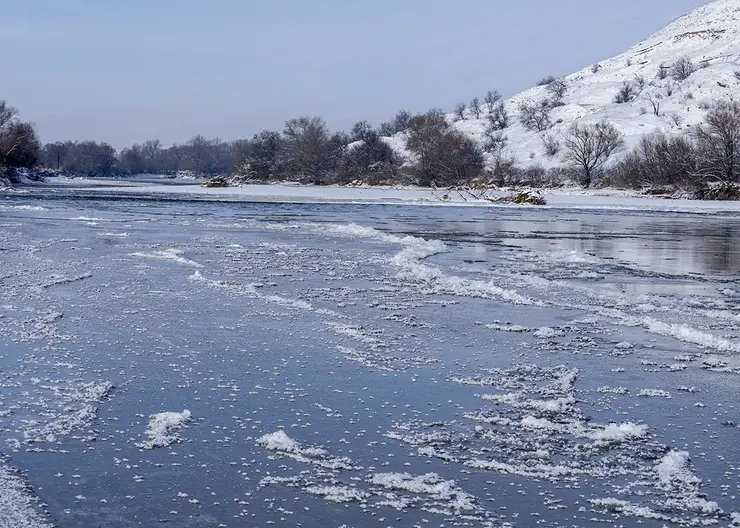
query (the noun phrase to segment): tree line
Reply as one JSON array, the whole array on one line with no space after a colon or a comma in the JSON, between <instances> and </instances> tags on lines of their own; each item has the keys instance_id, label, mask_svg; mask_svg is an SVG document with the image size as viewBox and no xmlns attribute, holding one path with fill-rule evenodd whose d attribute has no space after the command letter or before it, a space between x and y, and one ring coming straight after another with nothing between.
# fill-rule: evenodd
<instances>
[{"instance_id":1,"label":"tree line","mask_svg":"<svg viewBox=\"0 0 740 528\"><path fill-rule=\"evenodd\" d=\"M38 167L64 174L96 176L187 173L206 177L229 174L245 181L273 182L288 181L320 185L360 182L371 184L414 184L424 186L468 186L472 184L491 186L552 186L575 180L587 187L596 181L617 187L646 187L702 188L711 182L740 183L740 103L722 100L708 107L705 122L680 135L649 135L617 162L609 163L615 153L625 148L622 134L609 122L577 123L554 135L551 111L561 105L569 87L565 80L548 77L538 83L545 88L546 97L537 102L525 101L510 109L497 91L488 92L482 101L475 97L469 105L459 104L451 116L436 108L418 116L404 110L376 128L364 120L355 124L349 132L332 132L321 117L301 117L288 120L281 131L265 130L248 139L225 141L196 136L184 144L165 147L156 139L118 151L106 143L91 141L70 141L41 144L32 125L19 119L17 110L0 100L0 169ZM543 155L561 162L558 168L547 170L537 163L524 166L507 153L507 131L514 119L541 138ZM459 131L453 122L468 119L486 120L481 141ZM661 73L678 77L690 75L695 69L684 61ZM390 145L397 140L408 152L402 156Z\"/></svg>"}]
</instances>

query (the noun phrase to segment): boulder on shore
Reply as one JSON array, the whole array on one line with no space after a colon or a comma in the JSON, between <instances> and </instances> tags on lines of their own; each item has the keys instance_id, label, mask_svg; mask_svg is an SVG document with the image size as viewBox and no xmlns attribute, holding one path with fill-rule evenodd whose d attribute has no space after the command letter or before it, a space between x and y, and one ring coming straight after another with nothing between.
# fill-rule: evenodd
<instances>
[{"instance_id":1,"label":"boulder on shore","mask_svg":"<svg viewBox=\"0 0 740 528\"><path fill-rule=\"evenodd\" d=\"M203 186L210 188L220 188L229 187L230 185L229 181L223 176L216 176L204 182Z\"/></svg>"},{"instance_id":2,"label":"boulder on shore","mask_svg":"<svg viewBox=\"0 0 740 528\"><path fill-rule=\"evenodd\" d=\"M535 191L522 191L515 195L501 197L501 196L487 198L493 202L499 202L523 205L546 205L546 201L540 193Z\"/></svg>"}]
</instances>

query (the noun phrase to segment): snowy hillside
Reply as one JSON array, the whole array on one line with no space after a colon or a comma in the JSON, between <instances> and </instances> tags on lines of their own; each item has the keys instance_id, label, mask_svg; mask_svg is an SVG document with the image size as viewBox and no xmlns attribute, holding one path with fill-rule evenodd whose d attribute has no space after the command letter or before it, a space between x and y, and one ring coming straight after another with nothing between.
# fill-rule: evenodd
<instances>
[{"instance_id":1,"label":"snowy hillside","mask_svg":"<svg viewBox=\"0 0 740 528\"><path fill-rule=\"evenodd\" d=\"M523 103L536 103L553 98L546 86L538 86L518 94L505 102L510 124L502 133L508 140L504 153L515 156L523 165L540 164L547 168L562 165L560 155L547 156L542 140L548 135L559 140L573 122L591 123L607 119L624 134L626 151L636 145L643 136L654 132L679 133L702 121L710 104L714 101L732 99L740 96L740 66L740 0L715 0L688 13L623 54L597 63L564 78L567 83L567 90L559 106L551 109L551 128L542 132L527 130L519 121L519 106ZM488 122L488 113L484 106L481 118L476 120L468 113L465 120L456 120L455 127L482 142ZM675 80L671 67L684 57L689 59L697 69L685 80ZM616 104L615 97L626 83L630 86L632 100ZM403 136L387 139L399 152L404 150ZM453 114L448 114L450 122L457 117Z\"/></svg>"}]
</instances>

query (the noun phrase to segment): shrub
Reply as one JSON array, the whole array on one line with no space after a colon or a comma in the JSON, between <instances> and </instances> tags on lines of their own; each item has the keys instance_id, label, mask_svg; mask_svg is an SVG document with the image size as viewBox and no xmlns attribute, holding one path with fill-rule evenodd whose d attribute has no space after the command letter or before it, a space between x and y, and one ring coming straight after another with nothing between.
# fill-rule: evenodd
<instances>
[{"instance_id":1,"label":"shrub","mask_svg":"<svg viewBox=\"0 0 740 528\"><path fill-rule=\"evenodd\" d=\"M499 101L494 105L494 109L488 117L489 122L489 126L495 130L502 130L506 129L509 125L509 116L506 110L505 105L503 101Z\"/></svg>"},{"instance_id":2,"label":"shrub","mask_svg":"<svg viewBox=\"0 0 740 528\"><path fill-rule=\"evenodd\" d=\"M455 107L455 111L454 111L456 119L461 120L465 120L465 113L467 108L465 104L466 103L460 103Z\"/></svg>"},{"instance_id":3,"label":"shrub","mask_svg":"<svg viewBox=\"0 0 740 528\"><path fill-rule=\"evenodd\" d=\"M551 75L544 78L537 82L537 86L544 86L548 85L556 80L557 79L553 76Z\"/></svg>"},{"instance_id":4,"label":"shrub","mask_svg":"<svg viewBox=\"0 0 740 528\"><path fill-rule=\"evenodd\" d=\"M537 103L529 101L522 102L519 106L519 117L520 121L525 128L532 131L543 131L551 128L551 121L550 117L551 107L548 101L544 100Z\"/></svg>"},{"instance_id":5,"label":"shrub","mask_svg":"<svg viewBox=\"0 0 740 528\"><path fill-rule=\"evenodd\" d=\"M670 74L673 79L679 82L681 82L689 78L692 74L696 72L698 68L688 57L684 56L676 60L670 69Z\"/></svg>"},{"instance_id":6,"label":"shrub","mask_svg":"<svg viewBox=\"0 0 740 528\"><path fill-rule=\"evenodd\" d=\"M542 140L545 153L549 158L553 158L560 152L561 148L561 144L559 140L549 133L543 136Z\"/></svg>"},{"instance_id":7,"label":"shrub","mask_svg":"<svg viewBox=\"0 0 740 528\"><path fill-rule=\"evenodd\" d=\"M637 91L634 85L629 81L625 81L613 100L614 103L621 104L627 103L633 101L637 95Z\"/></svg>"},{"instance_id":8,"label":"shrub","mask_svg":"<svg viewBox=\"0 0 740 528\"><path fill-rule=\"evenodd\" d=\"M444 116L436 111L431 111L426 114L411 118L407 146L417 159L411 170L418 184L426 186L433 183L440 186L461 185L472 180L482 173L484 162L483 155L476 142L457 130L451 129Z\"/></svg>"},{"instance_id":9,"label":"shrub","mask_svg":"<svg viewBox=\"0 0 740 528\"><path fill-rule=\"evenodd\" d=\"M489 114L493 114L497 104L501 101L502 97L500 93L494 90L495 91L488 91L484 99L484 103Z\"/></svg>"},{"instance_id":10,"label":"shrub","mask_svg":"<svg viewBox=\"0 0 740 528\"><path fill-rule=\"evenodd\" d=\"M476 119L480 119L482 110L481 106L480 101L476 96L475 98L473 98L469 106L471 112Z\"/></svg>"}]
</instances>

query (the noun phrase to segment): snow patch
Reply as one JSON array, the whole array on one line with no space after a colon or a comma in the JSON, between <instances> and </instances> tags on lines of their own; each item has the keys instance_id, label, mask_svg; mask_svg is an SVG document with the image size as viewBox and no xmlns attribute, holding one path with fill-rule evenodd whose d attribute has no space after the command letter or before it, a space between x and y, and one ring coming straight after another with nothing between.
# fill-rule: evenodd
<instances>
[{"instance_id":1,"label":"snow patch","mask_svg":"<svg viewBox=\"0 0 740 528\"><path fill-rule=\"evenodd\" d=\"M38 498L33 495L29 487L20 474L9 467L0 458L0 527L11 528L49 528L53 526L40 512Z\"/></svg>"},{"instance_id":2,"label":"snow patch","mask_svg":"<svg viewBox=\"0 0 740 528\"><path fill-rule=\"evenodd\" d=\"M162 260L170 261L198 268L203 268L203 265L195 261L182 257L183 251L174 248L160 251L154 251L150 253L139 252L131 253L130 256L142 258Z\"/></svg>"},{"instance_id":3,"label":"snow patch","mask_svg":"<svg viewBox=\"0 0 740 528\"><path fill-rule=\"evenodd\" d=\"M150 420L145 433L150 439L141 443L137 443L136 447L146 450L168 446L183 441L176 433L192 420L192 416L190 410L185 410L182 412L164 412L150 415Z\"/></svg>"}]
</instances>

